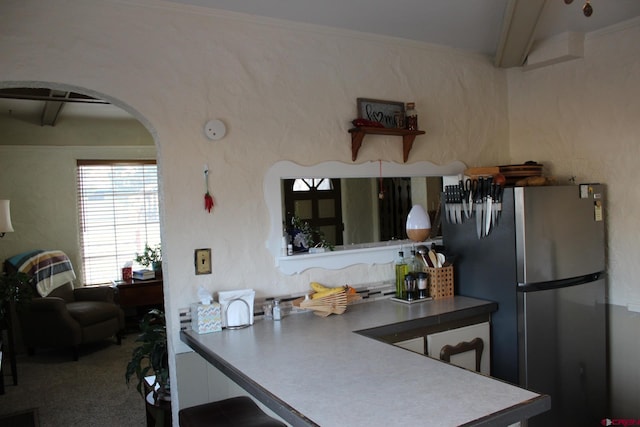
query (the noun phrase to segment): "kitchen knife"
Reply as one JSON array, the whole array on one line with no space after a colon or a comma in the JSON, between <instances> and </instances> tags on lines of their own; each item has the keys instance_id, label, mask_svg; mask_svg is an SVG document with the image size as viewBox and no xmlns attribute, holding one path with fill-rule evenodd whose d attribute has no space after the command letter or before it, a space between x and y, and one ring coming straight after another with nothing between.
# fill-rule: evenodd
<instances>
[{"instance_id":1,"label":"kitchen knife","mask_svg":"<svg viewBox=\"0 0 640 427\"><path fill-rule=\"evenodd\" d=\"M492 190L493 206L491 214L491 228L494 228L496 224L497 212L497 189L499 185L495 183L492 186Z\"/></svg>"},{"instance_id":2,"label":"kitchen knife","mask_svg":"<svg viewBox=\"0 0 640 427\"><path fill-rule=\"evenodd\" d=\"M445 186L445 190L444 194L445 198L445 216L446 220L450 223L452 223L451 209L450 192L450 186Z\"/></svg>"},{"instance_id":3,"label":"kitchen knife","mask_svg":"<svg viewBox=\"0 0 640 427\"><path fill-rule=\"evenodd\" d=\"M496 214L495 227L498 224L501 216L502 208L502 204L503 192L504 188L502 185L498 184L496 188L496 199L497 203L495 208Z\"/></svg>"},{"instance_id":4,"label":"kitchen knife","mask_svg":"<svg viewBox=\"0 0 640 427\"><path fill-rule=\"evenodd\" d=\"M456 220L456 224L462 224L462 207L459 187L455 186L452 186L452 190L454 201Z\"/></svg>"},{"instance_id":5,"label":"kitchen knife","mask_svg":"<svg viewBox=\"0 0 640 427\"><path fill-rule=\"evenodd\" d=\"M460 201L462 208L463 213L464 211L464 215L468 220L469 216L467 209L467 201L468 195L466 194L464 185L462 180L460 180L459 183L459 193Z\"/></svg>"},{"instance_id":6,"label":"kitchen knife","mask_svg":"<svg viewBox=\"0 0 640 427\"><path fill-rule=\"evenodd\" d=\"M481 185L479 180L474 197L474 205L477 236L479 240L482 236L482 202Z\"/></svg>"},{"instance_id":7,"label":"kitchen knife","mask_svg":"<svg viewBox=\"0 0 640 427\"><path fill-rule=\"evenodd\" d=\"M447 186L448 188L448 199L450 204L451 210L450 212L451 216L451 223L456 224L457 224L457 218L456 211L455 198L453 190L453 186Z\"/></svg>"},{"instance_id":8,"label":"kitchen knife","mask_svg":"<svg viewBox=\"0 0 640 427\"><path fill-rule=\"evenodd\" d=\"M485 232L486 210L487 197L486 182L486 178L479 178L479 185L481 196L481 213L482 211L481 220L481 238L485 237Z\"/></svg>"},{"instance_id":9,"label":"kitchen knife","mask_svg":"<svg viewBox=\"0 0 640 427\"><path fill-rule=\"evenodd\" d=\"M451 206L451 217L452 223L457 224L459 223L459 218L458 205L456 199L456 186L452 185L451 184L448 188L449 196L448 196Z\"/></svg>"},{"instance_id":10,"label":"kitchen knife","mask_svg":"<svg viewBox=\"0 0 640 427\"><path fill-rule=\"evenodd\" d=\"M492 188L493 204L492 215L491 222L492 220L491 226L492 230L497 224L497 220L498 212L501 207L498 201L498 193L500 192L501 186L499 183L494 183Z\"/></svg>"},{"instance_id":11,"label":"kitchen knife","mask_svg":"<svg viewBox=\"0 0 640 427\"><path fill-rule=\"evenodd\" d=\"M468 179L465 184L465 188L467 188L467 181L468 183L467 195L468 199L468 218L469 216L470 218L473 213L473 205L475 194L474 194L476 190L477 186L477 181L473 181L470 179Z\"/></svg>"},{"instance_id":12,"label":"kitchen knife","mask_svg":"<svg viewBox=\"0 0 640 427\"><path fill-rule=\"evenodd\" d=\"M487 193L486 200L485 226L485 237L489 234L491 228L492 214L492 208L493 200L492 193L494 186L491 182L491 179L487 183L489 190Z\"/></svg>"}]
</instances>

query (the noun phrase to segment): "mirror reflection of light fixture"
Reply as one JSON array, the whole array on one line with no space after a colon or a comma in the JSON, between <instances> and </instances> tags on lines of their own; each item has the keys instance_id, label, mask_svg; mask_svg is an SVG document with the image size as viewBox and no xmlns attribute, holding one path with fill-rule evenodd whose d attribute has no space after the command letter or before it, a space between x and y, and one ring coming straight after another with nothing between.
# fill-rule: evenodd
<instances>
[{"instance_id":1,"label":"mirror reflection of light fixture","mask_svg":"<svg viewBox=\"0 0 640 427\"><path fill-rule=\"evenodd\" d=\"M10 212L10 200L0 200L0 238L4 237L7 232L13 232L14 230L12 226Z\"/></svg>"},{"instance_id":2,"label":"mirror reflection of light fixture","mask_svg":"<svg viewBox=\"0 0 640 427\"><path fill-rule=\"evenodd\" d=\"M429 217L421 205L417 204L413 206L408 215L406 225L406 231L408 238L416 242L423 242L429 237L431 229L431 223Z\"/></svg>"}]
</instances>

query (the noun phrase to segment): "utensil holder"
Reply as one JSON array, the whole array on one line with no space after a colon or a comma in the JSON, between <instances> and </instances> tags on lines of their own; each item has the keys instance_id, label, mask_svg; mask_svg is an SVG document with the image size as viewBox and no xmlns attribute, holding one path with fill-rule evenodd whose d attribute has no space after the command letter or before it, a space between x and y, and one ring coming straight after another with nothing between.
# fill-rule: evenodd
<instances>
[{"instance_id":1,"label":"utensil holder","mask_svg":"<svg viewBox=\"0 0 640 427\"><path fill-rule=\"evenodd\" d=\"M454 296L454 281L453 266L451 263L440 268L426 268L429 278L429 291L430 295L434 300Z\"/></svg>"}]
</instances>

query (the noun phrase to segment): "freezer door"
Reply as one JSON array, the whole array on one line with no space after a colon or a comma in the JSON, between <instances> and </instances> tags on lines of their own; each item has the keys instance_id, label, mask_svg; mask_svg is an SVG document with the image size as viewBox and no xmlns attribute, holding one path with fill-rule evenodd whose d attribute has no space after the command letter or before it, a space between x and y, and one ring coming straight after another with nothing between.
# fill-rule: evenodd
<instances>
[{"instance_id":1,"label":"freezer door","mask_svg":"<svg viewBox=\"0 0 640 427\"><path fill-rule=\"evenodd\" d=\"M605 270L605 241L603 204L604 200L604 190L602 185L590 185L581 198L581 186L514 187L514 201L516 240L517 274L518 284L547 282L581 276Z\"/></svg>"},{"instance_id":2,"label":"freezer door","mask_svg":"<svg viewBox=\"0 0 640 427\"><path fill-rule=\"evenodd\" d=\"M518 311L520 385L533 391L550 395L552 409L548 412L530 419L528 426L597 425L607 416L606 320L605 289L604 279L574 286L549 290L518 293Z\"/></svg>"}]
</instances>

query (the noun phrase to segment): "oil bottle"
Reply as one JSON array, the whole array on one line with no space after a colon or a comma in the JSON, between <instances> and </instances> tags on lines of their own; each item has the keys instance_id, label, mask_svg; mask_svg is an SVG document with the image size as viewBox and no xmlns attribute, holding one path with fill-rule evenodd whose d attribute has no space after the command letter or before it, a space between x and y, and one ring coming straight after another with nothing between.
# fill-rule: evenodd
<instances>
[{"instance_id":1,"label":"oil bottle","mask_svg":"<svg viewBox=\"0 0 640 427\"><path fill-rule=\"evenodd\" d=\"M395 285L396 298L404 298L404 285L405 277L409 272L409 266L405 260L403 251L399 251L398 256L395 262L395 273L396 287Z\"/></svg>"}]
</instances>

